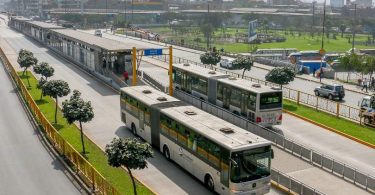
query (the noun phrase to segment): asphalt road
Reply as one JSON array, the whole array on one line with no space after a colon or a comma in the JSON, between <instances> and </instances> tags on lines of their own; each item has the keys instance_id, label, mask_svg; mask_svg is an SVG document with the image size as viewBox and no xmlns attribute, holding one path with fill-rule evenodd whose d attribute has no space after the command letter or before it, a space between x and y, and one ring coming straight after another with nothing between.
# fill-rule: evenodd
<instances>
[{"instance_id":1,"label":"asphalt road","mask_svg":"<svg viewBox=\"0 0 375 195\"><path fill-rule=\"evenodd\" d=\"M94 119L90 123L84 124L84 130L87 135L103 148L108 143L116 136L125 137L132 137L131 133L127 131L120 119L119 96L113 91L101 83L81 71L71 64L53 55L44 48L37 44L35 44L18 33L8 29L0 29L4 32L0 36L4 37L14 49L15 53L22 48L26 48L34 52L37 58L41 61L45 61L51 64L55 69L55 74L54 79L64 79L70 84L71 88L81 90L83 98L91 101L96 115ZM156 157L150 160L149 168L145 170L135 172L134 174L159 194L206 194L208 193L202 185L174 164L167 161L156 151ZM363 191L349 183L342 180L293 156L292 155L276 149L276 157L273 162L273 166L280 170L289 174L305 183L312 184L313 187L318 186L320 191L327 192L333 192L329 194L345 194L345 192L353 194L367 194L367 192ZM160 186L169 186L167 188Z\"/></svg>"},{"instance_id":2,"label":"asphalt road","mask_svg":"<svg viewBox=\"0 0 375 195\"><path fill-rule=\"evenodd\" d=\"M66 171L64 167L54 156L50 154L42 143L30 122L17 96L16 91L12 85L3 66L0 61L0 140L0 195L7 195L16 194L20 195L24 194L37 195L51 195L49 194L64 195L68 194L71 195L80 194L79 190L75 187L65 174Z\"/></svg>"}]
</instances>

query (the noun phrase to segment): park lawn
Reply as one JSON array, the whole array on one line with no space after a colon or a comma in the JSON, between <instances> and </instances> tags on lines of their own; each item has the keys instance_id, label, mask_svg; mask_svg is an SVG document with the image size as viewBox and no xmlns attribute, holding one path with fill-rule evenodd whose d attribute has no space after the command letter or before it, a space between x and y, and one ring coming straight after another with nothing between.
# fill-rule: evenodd
<instances>
[{"instance_id":1,"label":"park lawn","mask_svg":"<svg viewBox=\"0 0 375 195\"><path fill-rule=\"evenodd\" d=\"M281 48L296 48L299 50L319 50L321 47L321 36L316 36L313 38L305 32L300 37L296 32L294 37L290 33L286 35L281 31L270 31L270 32L286 37L287 40L284 42L277 42L257 44L258 49ZM153 32L160 34L168 39L173 39L179 41L184 38L185 43L197 45L204 47L206 47L206 40L201 33L197 35L185 34L184 35L172 33L172 30L168 27L158 27L154 28L148 28ZM324 38L324 47L327 52L345 52L349 50L352 46L345 37L348 34L344 34L344 38L341 38L341 33L337 33L336 40L331 37L330 39ZM220 42L213 40L211 45L217 48L224 48L226 52L242 53L251 51L251 46L246 43L226 43ZM239 28L226 28L225 34L229 34L234 35L237 31L241 33L247 34L247 29ZM369 35L356 34L356 41L366 41ZM222 29L217 29L214 33L214 37L221 36L222 32ZM365 48L373 48L373 46L356 45L355 47L360 49ZM199 44L194 40L198 37L202 40Z\"/></svg>"},{"instance_id":2,"label":"park lawn","mask_svg":"<svg viewBox=\"0 0 375 195\"><path fill-rule=\"evenodd\" d=\"M320 111L314 109L303 105L298 105L291 101L283 99L283 109L294 113L301 116L322 124L359 139L372 144L375 144L375 129L367 126L362 126L358 124L345 119L339 118L330 114Z\"/></svg>"},{"instance_id":3,"label":"park lawn","mask_svg":"<svg viewBox=\"0 0 375 195\"><path fill-rule=\"evenodd\" d=\"M28 91L36 102L42 112L51 123L57 129L64 139L68 141L77 151L82 152L82 147L80 139L80 133L79 128L73 124L72 125L68 124L59 108L57 115L58 124L54 124L54 119L55 103L54 99L47 96L43 97L43 100L40 101L41 90L36 87L38 82L37 79L28 72L31 87L28 87ZM107 158L104 152L97 146L93 143L85 136L84 139L87 155L86 153L87 159L100 173L102 175L122 194L133 194L132 183L129 175L124 169L120 168L115 168L108 165ZM153 194L150 190L138 182L137 183L137 190L138 194ZM26 79L26 75L22 77L22 72L18 72L18 74L21 78L26 87L28 86ZM61 101L61 98L58 100Z\"/></svg>"}]
</instances>

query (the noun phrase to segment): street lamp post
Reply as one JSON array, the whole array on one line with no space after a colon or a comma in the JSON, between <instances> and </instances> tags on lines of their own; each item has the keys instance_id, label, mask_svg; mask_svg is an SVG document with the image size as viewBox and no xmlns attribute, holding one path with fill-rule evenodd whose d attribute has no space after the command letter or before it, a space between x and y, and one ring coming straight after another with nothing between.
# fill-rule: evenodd
<instances>
[{"instance_id":1,"label":"street lamp post","mask_svg":"<svg viewBox=\"0 0 375 195\"><path fill-rule=\"evenodd\" d=\"M207 20L209 21L210 7L209 0L207 0ZM207 49L211 48L210 47L210 32L208 32L207 37Z\"/></svg>"},{"instance_id":2,"label":"street lamp post","mask_svg":"<svg viewBox=\"0 0 375 195\"><path fill-rule=\"evenodd\" d=\"M356 28L355 30L356 15L356 10L357 4L354 4L354 17L352 29L352 49L351 53L354 53L355 37L355 32Z\"/></svg>"}]
</instances>

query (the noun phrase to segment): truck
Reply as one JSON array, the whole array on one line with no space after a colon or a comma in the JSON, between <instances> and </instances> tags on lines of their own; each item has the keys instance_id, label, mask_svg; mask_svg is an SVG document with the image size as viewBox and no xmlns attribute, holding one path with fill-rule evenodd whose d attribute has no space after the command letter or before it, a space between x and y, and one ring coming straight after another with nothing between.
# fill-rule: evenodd
<instances>
[{"instance_id":1,"label":"truck","mask_svg":"<svg viewBox=\"0 0 375 195\"><path fill-rule=\"evenodd\" d=\"M364 124L370 126L375 127L375 94L370 95L372 96L367 96L363 97L359 103L360 109L360 117Z\"/></svg>"}]
</instances>

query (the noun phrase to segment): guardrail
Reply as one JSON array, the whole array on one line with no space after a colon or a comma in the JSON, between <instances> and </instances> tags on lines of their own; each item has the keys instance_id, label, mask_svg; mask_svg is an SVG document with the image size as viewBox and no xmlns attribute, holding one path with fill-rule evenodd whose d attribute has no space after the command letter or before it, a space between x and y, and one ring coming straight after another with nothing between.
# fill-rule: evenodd
<instances>
[{"instance_id":1,"label":"guardrail","mask_svg":"<svg viewBox=\"0 0 375 195\"><path fill-rule=\"evenodd\" d=\"M360 109L344 104L337 102L311 94L296 90L283 86L283 97L294 102L298 104L302 104L318 110L326 112L330 114L350 120L361 124L361 120L359 116L360 112ZM207 65L193 61L178 57L173 56L173 63L187 63L207 68L211 69L211 65ZM250 81L264 85L269 86L273 86L280 87L280 85L270 82L248 76L244 76L243 78ZM220 68L213 66L212 69L216 71L221 72L241 79L242 75L237 73L232 72L226 69ZM155 59L166 62L169 62L168 58L161 56L151 56Z\"/></svg>"},{"instance_id":2,"label":"guardrail","mask_svg":"<svg viewBox=\"0 0 375 195\"><path fill-rule=\"evenodd\" d=\"M251 132L273 142L275 146L296 156L310 163L346 180L351 181L355 184L371 192L375 192L375 177L357 170L357 169L350 165L343 163L332 158L327 155L322 154L294 141L266 128L252 122L244 118L229 111L200 99L196 97L176 89L174 91L174 96L192 105L227 121Z\"/></svg>"},{"instance_id":3,"label":"guardrail","mask_svg":"<svg viewBox=\"0 0 375 195\"><path fill-rule=\"evenodd\" d=\"M21 95L34 116L35 120L38 122L45 134L49 140L53 145L60 155L64 156L71 166L87 185L91 187L91 188L94 193L98 193L106 195L116 195L120 194L91 164L63 138L53 126L46 118L40 110L25 86L18 75L14 68L9 61L1 48L0 49L0 57L4 65L14 81Z\"/></svg>"}]
</instances>

